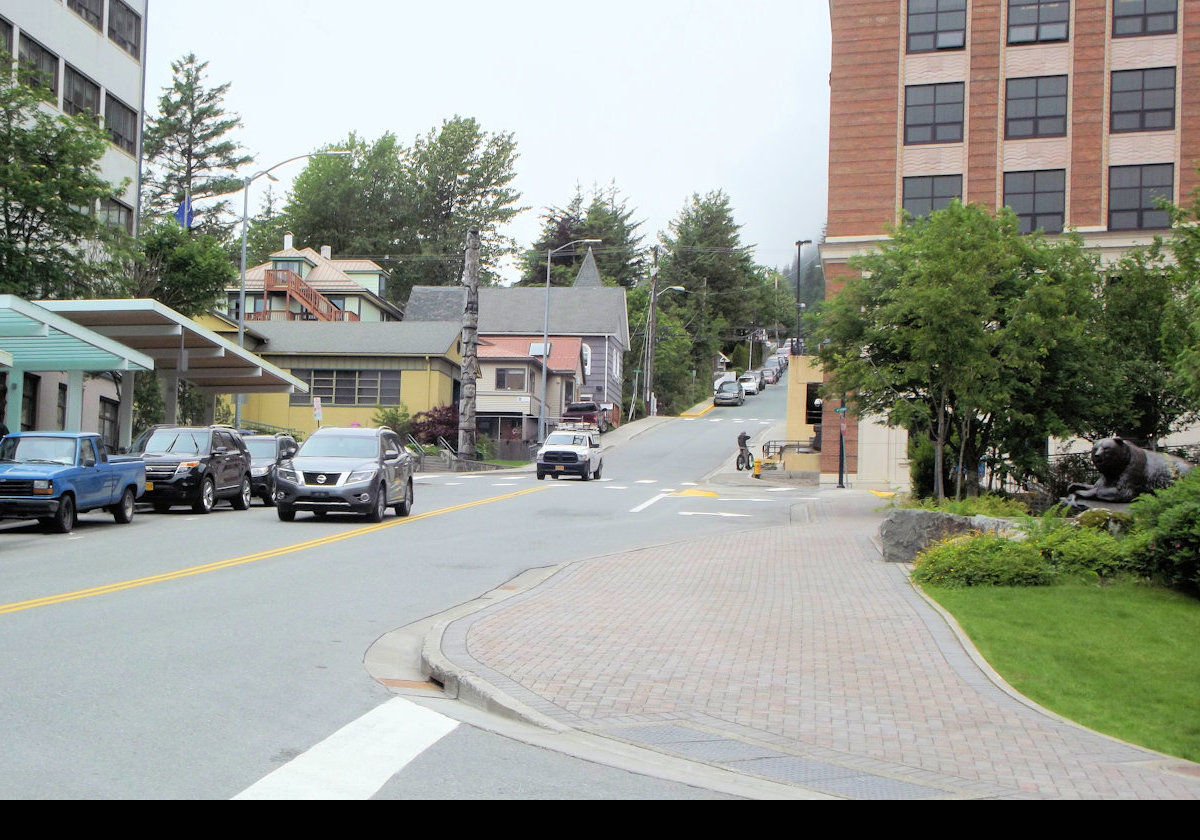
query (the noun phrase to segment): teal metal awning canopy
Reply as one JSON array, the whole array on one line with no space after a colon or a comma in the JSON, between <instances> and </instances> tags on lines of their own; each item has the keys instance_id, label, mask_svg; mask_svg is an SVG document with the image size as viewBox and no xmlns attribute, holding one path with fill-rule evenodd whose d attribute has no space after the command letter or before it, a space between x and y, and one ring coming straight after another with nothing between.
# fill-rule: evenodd
<instances>
[{"instance_id":1,"label":"teal metal awning canopy","mask_svg":"<svg viewBox=\"0 0 1200 840\"><path fill-rule=\"evenodd\" d=\"M67 300L39 301L40 305L72 322L116 341L152 359L154 368L162 375L185 380L202 392L213 394L244 394L260 392L308 393L306 383L172 309L152 299L108 299L104 300Z\"/></svg>"},{"instance_id":2,"label":"teal metal awning canopy","mask_svg":"<svg viewBox=\"0 0 1200 840\"><path fill-rule=\"evenodd\" d=\"M27 371L111 371L120 370L145 371L154 369L156 361L150 356L39 305L13 295L3 294L0 298L0 366Z\"/></svg>"}]
</instances>

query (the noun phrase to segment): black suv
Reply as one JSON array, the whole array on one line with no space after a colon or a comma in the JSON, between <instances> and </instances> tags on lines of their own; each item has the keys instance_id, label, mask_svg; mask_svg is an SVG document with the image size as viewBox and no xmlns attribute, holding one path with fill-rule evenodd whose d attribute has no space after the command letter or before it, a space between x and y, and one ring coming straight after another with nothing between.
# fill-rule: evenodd
<instances>
[{"instance_id":1,"label":"black suv","mask_svg":"<svg viewBox=\"0 0 1200 840\"><path fill-rule=\"evenodd\" d=\"M283 521L293 521L297 511L309 511L320 517L330 512L363 514L372 522L382 521L388 507L393 507L397 516L407 516L413 508L413 460L397 434L389 428L323 427L315 431L302 445L296 455L280 464L276 472L276 506L278 518Z\"/></svg>"},{"instance_id":2,"label":"black suv","mask_svg":"<svg viewBox=\"0 0 1200 840\"><path fill-rule=\"evenodd\" d=\"M280 462L293 456L298 448L296 440L290 435L280 433L276 434L247 434L242 437L252 457L251 474L252 494L262 500L264 504L270 506L274 505L275 483L276 470Z\"/></svg>"},{"instance_id":3,"label":"black suv","mask_svg":"<svg viewBox=\"0 0 1200 840\"><path fill-rule=\"evenodd\" d=\"M229 499L236 510L248 510L251 500L251 456L240 434L231 428L214 426L204 427L159 426L146 430L133 444L130 453L141 455L146 465L146 491L138 500L151 503L156 511L163 512L173 506L190 505L195 513L208 514L218 499Z\"/></svg>"}]
</instances>

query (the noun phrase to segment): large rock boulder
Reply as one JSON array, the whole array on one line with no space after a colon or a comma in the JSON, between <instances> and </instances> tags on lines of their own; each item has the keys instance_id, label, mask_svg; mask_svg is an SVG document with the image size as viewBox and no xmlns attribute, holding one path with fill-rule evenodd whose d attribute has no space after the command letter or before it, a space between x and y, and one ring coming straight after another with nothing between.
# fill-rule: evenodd
<instances>
[{"instance_id":1,"label":"large rock boulder","mask_svg":"<svg viewBox=\"0 0 1200 840\"><path fill-rule=\"evenodd\" d=\"M948 537L969 533L992 532L1018 537L1023 533L1020 528L1008 520L982 516L965 516L919 509L898 509L889 512L881 524L879 533L883 559L887 562L912 563L920 552L933 543Z\"/></svg>"}]
</instances>

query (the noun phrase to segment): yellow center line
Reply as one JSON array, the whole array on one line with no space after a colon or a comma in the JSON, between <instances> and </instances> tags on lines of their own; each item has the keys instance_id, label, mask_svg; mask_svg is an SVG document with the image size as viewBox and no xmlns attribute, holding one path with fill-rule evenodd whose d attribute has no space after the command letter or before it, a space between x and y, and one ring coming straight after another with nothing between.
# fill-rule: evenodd
<instances>
[{"instance_id":1,"label":"yellow center line","mask_svg":"<svg viewBox=\"0 0 1200 840\"><path fill-rule=\"evenodd\" d=\"M282 547L160 574L40 598L0 605L0 615L77 600L207 573L331 544L356 537L438 516L443 515L548 489L548 487L535 487L447 507L429 512L396 519Z\"/></svg>"}]
</instances>

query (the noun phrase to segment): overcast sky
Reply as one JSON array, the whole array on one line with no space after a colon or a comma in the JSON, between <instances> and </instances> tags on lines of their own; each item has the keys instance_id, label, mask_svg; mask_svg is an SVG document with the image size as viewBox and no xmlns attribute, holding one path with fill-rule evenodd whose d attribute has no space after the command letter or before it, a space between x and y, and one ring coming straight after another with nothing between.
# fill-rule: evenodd
<instances>
[{"instance_id":1,"label":"overcast sky","mask_svg":"<svg viewBox=\"0 0 1200 840\"><path fill-rule=\"evenodd\" d=\"M155 114L162 89L171 83L170 63L191 52L207 63L207 86L231 82L225 106L244 123L235 136L262 168L345 138L352 130L370 142L391 131L405 145L456 115L475 118L486 132L513 133L519 155L515 185L529 209L513 222L509 232L523 249L537 236L545 207L566 205L580 184L586 198L594 185L615 184L640 222L645 245L653 244L692 196L720 189L729 196L744 244L754 246L758 263L781 268L794 259L797 239L819 241L825 220L830 40L827 0L608 0L592 4L512 0L506 3L465 0L204 0L150 0L148 15L146 110ZM276 171L284 190L304 166L302 160ZM250 189L251 213L258 211L267 181L259 178Z\"/></svg>"}]
</instances>

